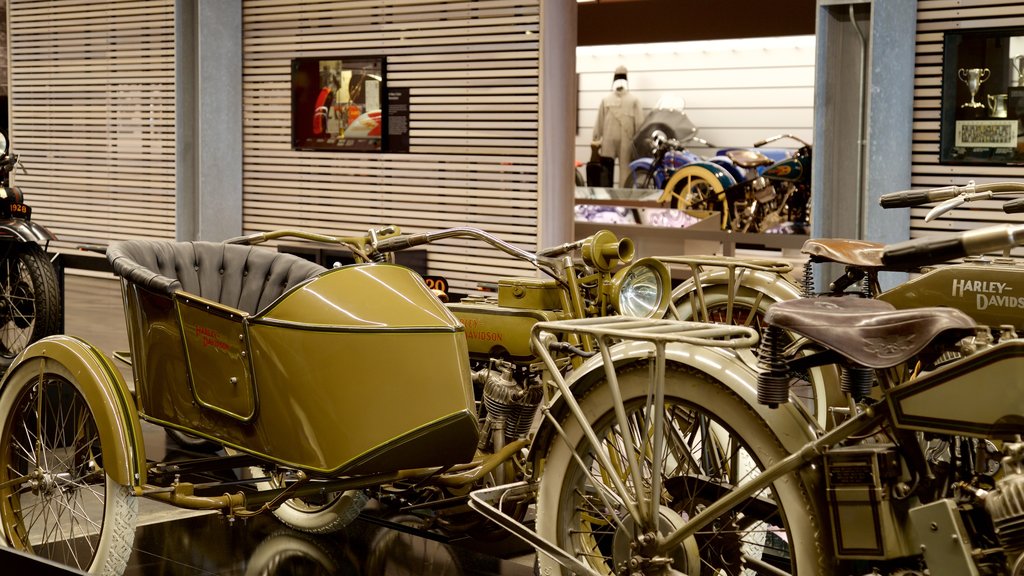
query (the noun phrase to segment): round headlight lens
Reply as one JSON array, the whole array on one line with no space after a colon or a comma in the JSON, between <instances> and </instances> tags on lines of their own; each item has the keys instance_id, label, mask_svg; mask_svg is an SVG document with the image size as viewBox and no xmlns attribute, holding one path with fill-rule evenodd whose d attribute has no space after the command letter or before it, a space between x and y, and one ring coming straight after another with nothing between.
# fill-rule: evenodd
<instances>
[{"instance_id":1,"label":"round headlight lens","mask_svg":"<svg viewBox=\"0 0 1024 576\"><path fill-rule=\"evenodd\" d=\"M653 263L640 261L624 271L618 286L616 307L620 314L643 318L660 317L664 312L664 307L666 284L665 279L667 275L663 272L663 268L656 267Z\"/></svg>"},{"instance_id":2,"label":"round headlight lens","mask_svg":"<svg viewBox=\"0 0 1024 576\"><path fill-rule=\"evenodd\" d=\"M7 154L8 148L8 142L5 134L0 130L0 156Z\"/></svg>"}]
</instances>

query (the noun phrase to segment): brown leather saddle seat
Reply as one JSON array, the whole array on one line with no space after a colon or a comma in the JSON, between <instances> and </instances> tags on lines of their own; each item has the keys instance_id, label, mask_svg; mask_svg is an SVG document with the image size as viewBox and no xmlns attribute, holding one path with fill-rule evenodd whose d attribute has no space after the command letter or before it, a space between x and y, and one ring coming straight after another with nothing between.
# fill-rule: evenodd
<instances>
[{"instance_id":1,"label":"brown leather saddle seat","mask_svg":"<svg viewBox=\"0 0 1024 576\"><path fill-rule=\"evenodd\" d=\"M730 150L725 153L726 157L733 161L736 165L746 169L756 168L760 166L768 166L775 162L763 154L754 150L739 149L737 150Z\"/></svg>"},{"instance_id":2,"label":"brown leather saddle seat","mask_svg":"<svg viewBox=\"0 0 1024 576\"><path fill-rule=\"evenodd\" d=\"M878 269L885 268L881 258L886 244L850 239L821 238L807 240L801 248L801 252L810 256L813 262L834 262L863 269Z\"/></svg>"},{"instance_id":3,"label":"brown leather saddle seat","mask_svg":"<svg viewBox=\"0 0 1024 576\"><path fill-rule=\"evenodd\" d=\"M927 346L932 340L948 331L957 331L955 335L962 338L974 333L976 322L960 310L941 307L933 307L898 310L888 303L877 300L847 296L836 298L825 297L788 300L774 304L766 311L765 322L806 337L850 359L858 364L871 368L884 368L898 365L912 358Z\"/></svg>"}]
</instances>

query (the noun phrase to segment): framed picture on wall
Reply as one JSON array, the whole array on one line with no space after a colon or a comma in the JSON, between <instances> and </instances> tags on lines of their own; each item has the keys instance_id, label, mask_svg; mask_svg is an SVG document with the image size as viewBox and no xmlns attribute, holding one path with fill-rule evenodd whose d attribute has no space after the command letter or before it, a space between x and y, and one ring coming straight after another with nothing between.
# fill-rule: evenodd
<instances>
[{"instance_id":1,"label":"framed picture on wall","mask_svg":"<svg viewBox=\"0 0 1024 576\"><path fill-rule=\"evenodd\" d=\"M976 29L944 33L942 80L942 103L940 129L940 162L952 164L1024 164L1024 57L1024 27Z\"/></svg>"},{"instance_id":2,"label":"framed picture on wall","mask_svg":"<svg viewBox=\"0 0 1024 576\"><path fill-rule=\"evenodd\" d=\"M385 59L381 57L307 57L293 59L291 63L292 121L292 148L299 149L349 151L384 151L387 131L385 69Z\"/></svg>"}]
</instances>

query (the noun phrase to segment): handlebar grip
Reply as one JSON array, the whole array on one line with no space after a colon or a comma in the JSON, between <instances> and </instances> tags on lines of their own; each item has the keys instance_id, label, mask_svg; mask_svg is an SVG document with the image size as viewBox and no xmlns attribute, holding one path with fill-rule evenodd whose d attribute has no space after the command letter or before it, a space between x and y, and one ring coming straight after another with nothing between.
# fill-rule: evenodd
<instances>
[{"instance_id":1,"label":"handlebar grip","mask_svg":"<svg viewBox=\"0 0 1024 576\"><path fill-rule=\"evenodd\" d=\"M970 255L982 254L1014 247L1024 242L1024 224L1016 225L1003 224L966 231L953 236L936 238L932 237L920 238L886 246L880 259L886 267L912 269Z\"/></svg>"},{"instance_id":2,"label":"handlebar grip","mask_svg":"<svg viewBox=\"0 0 1024 576\"><path fill-rule=\"evenodd\" d=\"M952 199L960 194L961 189L956 186L949 186L947 187L937 188L925 190L911 190L901 191L884 194L880 197L880 205L884 208L895 208L910 207L931 202L942 201Z\"/></svg>"},{"instance_id":3,"label":"handlebar grip","mask_svg":"<svg viewBox=\"0 0 1024 576\"><path fill-rule=\"evenodd\" d=\"M1020 213L1024 212L1024 198L1020 198L1004 203L1002 207L1004 212L1009 214Z\"/></svg>"},{"instance_id":4,"label":"handlebar grip","mask_svg":"<svg viewBox=\"0 0 1024 576\"><path fill-rule=\"evenodd\" d=\"M378 242L375 247L380 253L389 253L403 250L430 242L430 238L429 234L423 233L415 234L391 237L384 239Z\"/></svg>"}]
</instances>

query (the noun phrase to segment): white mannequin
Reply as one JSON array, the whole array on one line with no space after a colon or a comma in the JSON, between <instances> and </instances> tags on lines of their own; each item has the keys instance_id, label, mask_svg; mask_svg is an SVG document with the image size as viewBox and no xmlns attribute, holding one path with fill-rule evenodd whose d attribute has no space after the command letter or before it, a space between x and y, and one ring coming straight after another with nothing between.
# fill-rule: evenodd
<instances>
[{"instance_id":1,"label":"white mannequin","mask_svg":"<svg viewBox=\"0 0 1024 576\"><path fill-rule=\"evenodd\" d=\"M632 156L632 141L643 119L642 109L638 98L629 93L627 71L624 66L619 66L615 71L611 93L604 97L600 105L593 135L594 144L599 146L599 156L612 160L618 158L621 187L626 187L630 180L628 166Z\"/></svg>"}]
</instances>

